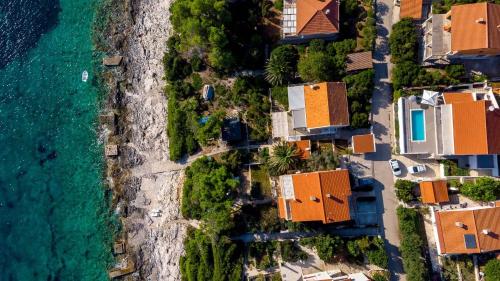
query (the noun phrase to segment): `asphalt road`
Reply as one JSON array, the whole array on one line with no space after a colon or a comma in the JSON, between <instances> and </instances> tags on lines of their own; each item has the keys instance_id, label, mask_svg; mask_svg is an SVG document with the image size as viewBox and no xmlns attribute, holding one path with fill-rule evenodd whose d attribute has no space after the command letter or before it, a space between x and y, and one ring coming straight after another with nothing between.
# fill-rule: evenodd
<instances>
[{"instance_id":1,"label":"asphalt road","mask_svg":"<svg viewBox=\"0 0 500 281\"><path fill-rule=\"evenodd\" d=\"M383 200L378 207L383 211L380 226L380 230L384 236L386 244L386 250L389 256L389 270L391 273L391 280L406 280L403 270L401 258L398 248L400 244L398 222L396 214L396 209L399 203L395 195L394 188L394 181L388 161L391 157L391 127L392 109L391 105L392 101L391 88L389 83L390 63L388 40L389 33L393 22L393 12L392 14L393 2L390 0L378 0L376 4L377 14L377 35L376 46L374 51L375 85L372 101L373 129L376 140L376 152L370 158L374 161L373 172L376 183L376 187L381 189Z\"/></svg>"}]
</instances>

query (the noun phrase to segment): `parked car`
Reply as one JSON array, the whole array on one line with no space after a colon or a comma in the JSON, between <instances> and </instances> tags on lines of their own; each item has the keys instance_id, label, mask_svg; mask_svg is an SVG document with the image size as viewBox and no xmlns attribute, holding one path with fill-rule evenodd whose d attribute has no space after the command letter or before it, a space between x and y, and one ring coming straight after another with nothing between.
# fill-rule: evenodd
<instances>
[{"instance_id":1,"label":"parked car","mask_svg":"<svg viewBox=\"0 0 500 281\"><path fill-rule=\"evenodd\" d=\"M389 162L392 172L394 176L397 176L401 175L401 170L398 161L394 159L390 159Z\"/></svg>"},{"instance_id":2,"label":"parked car","mask_svg":"<svg viewBox=\"0 0 500 281\"><path fill-rule=\"evenodd\" d=\"M411 174L416 174L421 173L426 171L426 166L422 164L417 164L419 165L409 166L408 168L408 172Z\"/></svg>"},{"instance_id":3,"label":"parked car","mask_svg":"<svg viewBox=\"0 0 500 281\"><path fill-rule=\"evenodd\" d=\"M400 6L400 0L394 0L394 5L396 6Z\"/></svg>"},{"instance_id":4,"label":"parked car","mask_svg":"<svg viewBox=\"0 0 500 281\"><path fill-rule=\"evenodd\" d=\"M372 185L374 183L374 179L370 177L366 177L362 178L358 178L358 183L356 183L360 186L365 185Z\"/></svg>"}]
</instances>

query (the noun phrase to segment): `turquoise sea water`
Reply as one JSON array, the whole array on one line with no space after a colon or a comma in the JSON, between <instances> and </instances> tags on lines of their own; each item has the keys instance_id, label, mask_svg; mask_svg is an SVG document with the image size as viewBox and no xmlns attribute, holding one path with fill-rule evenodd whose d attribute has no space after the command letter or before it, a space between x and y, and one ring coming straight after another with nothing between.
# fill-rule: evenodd
<instances>
[{"instance_id":1,"label":"turquoise sea water","mask_svg":"<svg viewBox=\"0 0 500 281\"><path fill-rule=\"evenodd\" d=\"M98 60L92 51L92 21L98 0L0 0L0 200L0 280L55 280L107 280L106 269L111 260L108 198L101 183L103 166L102 145L97 142L97 118L99 111L99 94L94 82L93 62ZM90 77L87 83L81 81L82 70L88 70Z\"/></svg>"}]
</instances>

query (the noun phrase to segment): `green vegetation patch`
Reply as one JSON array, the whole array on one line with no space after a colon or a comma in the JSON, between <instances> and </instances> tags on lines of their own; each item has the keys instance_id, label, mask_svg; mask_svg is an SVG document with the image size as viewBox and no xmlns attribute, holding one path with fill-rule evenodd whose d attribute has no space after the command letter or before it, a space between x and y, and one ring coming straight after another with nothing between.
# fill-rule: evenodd
<instances>
[{"instance_id":1,"label":"green vegetation patch","mask_svg":"<svg viewBox=\"0 0 500 281\"><path fill-rule=\"evenodd\" d=\"M443 266L442 271L445 280L450 281L459 281L460 279L458 274L457 265L458 265L460 269L460 273L462 277L462 280L475 280L474 269L473 261L471 256L465 255L458 256L452 256L443 258L442 261Z\"/></svg>"},{"instance_id":2,"label":"green vegetation patch","mask_svg":"<svg viewBox=\"0 0 500 281\"><path fill-rule=\"evenodd\" d=\"M471 182L466 182L461 186L460 191L463 195L477 201L493 201L500 197L500 181L490 178L486 177L482 177L476 179L475 183Z\"/></svg>"},{"instance_id":3,"label":"green vegetation patch","mask_svg":"<svg viewBox=\"0 0 500 281\"><path fill-rule=\"evenodd\" d=\"M408 180L398 179L395 183L395 189L397 198L402 201L406 203L407 203L416 199L415 194L414 196L413 189L414 189L416 184L413 182Z\"/></svg>"},{"instance_id":4,"label":"green vegetation patch","mask_svg":"<svg viewBox=\"0 0 500 281\"><path fill-rule=\"evenodd\" d=\"M401 242L400 251L402 256L404 269L407 275L408 280L417 281L424 281L429 280L429 274L423 253L424 242L426 243L421 234L420 215L416 210L402 207L398 207L397 214L399 221L399 225L401 236Z\"/></svg>"},{"instance_id":5,"label":"green vegetation patch","mask_svg":"<svg viewBox=\"0 0 500 281\"><path fill-rule=\"evenodd\" d=\"M266 197L270 198L272 196L271 189L272 189L268 171L266 165L255 165L251 167L252 193L252 197L258 199L263 198L261 197ZM254 195L254 188L257 191Z\"/></svg>"},{"instance_id":6,"label":"green vegetation patch","mask_svg":"<svg viewBox=\"0 0 500 281\"><path fill-rule=\"evenodd\" d=\"M457 162L453 160L440 160L439 163L444 165L444 170L445 176L469 176L469 170L465 168L461 168L459 167Z\"/></svg>"},{"instance_id":7,"label":"green vegetation patch","mask_svg":"<svg viewBox=\"0 0 500 281\"><path fill-rule=\"evenodd\" d=\"M185 253L180 260L180 268L182 276L182 280L190 281L207 280L235 281L241 279L243 267L242 245L232 242L228 237L224 236L216 238L207 235L201 231L190 229L184 243Z\"/></svg>"}]
</instances>

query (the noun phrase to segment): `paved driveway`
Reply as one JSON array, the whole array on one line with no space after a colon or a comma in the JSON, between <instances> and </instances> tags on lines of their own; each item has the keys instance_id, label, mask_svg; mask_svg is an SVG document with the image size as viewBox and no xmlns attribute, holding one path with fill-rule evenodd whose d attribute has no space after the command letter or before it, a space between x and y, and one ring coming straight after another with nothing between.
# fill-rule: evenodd
<instances>
[{"instance_id":1,"label":"paved driveway","mask_svg":"<svg viewBox=\"0 0 500 281\"><path fill-rule=\"evenodd\" d=\"M391 105L391 89L389 84L390 62L388 40L389 33L391 29L393 20L392 7L394 3L390 0L380 0L376 2L377 14L377 35L376 46L374 51L375 85L373 96L372 112L373 116L373 129L376 140L376 153L370 156L374 162L373 172L376 183L375 187L382 190L383 201L379 207L383 211L380 226L380 231L383 232L386 242L386 250L390 257L389 264L389 269L391 273L391 280L406 280L402 266L401 257L398 249L400 244L399 235L398 222L396 214L396 209L399 203L394 192L394 183L392 174L387 161L391 156L391 116L392 112Z\"/></svg>"}]
</instances>

